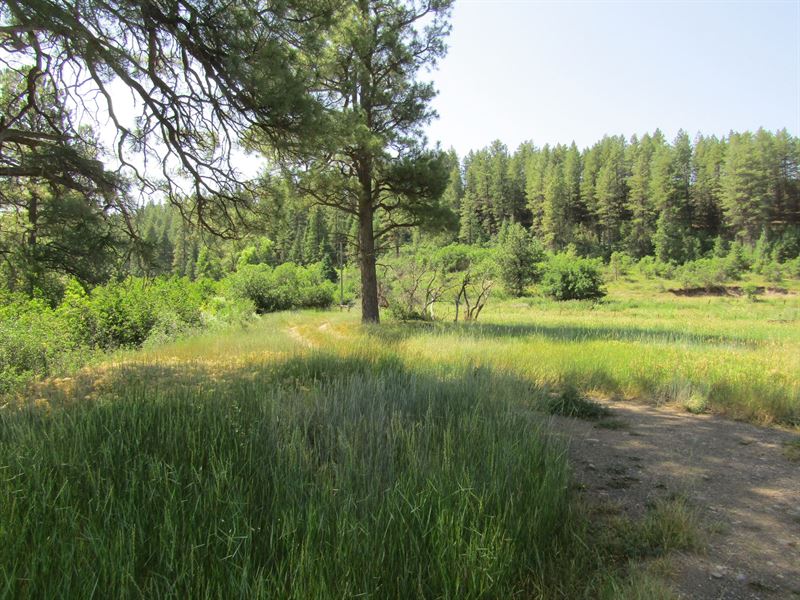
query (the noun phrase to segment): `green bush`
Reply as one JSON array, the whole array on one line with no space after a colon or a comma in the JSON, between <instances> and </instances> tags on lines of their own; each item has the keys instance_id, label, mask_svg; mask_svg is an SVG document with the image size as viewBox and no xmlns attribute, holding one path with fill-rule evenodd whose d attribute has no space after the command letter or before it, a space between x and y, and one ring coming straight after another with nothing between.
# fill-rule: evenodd
<instances>
[{"instance_id":1,"label":"green bush","mask_svg":"<svg viewBox=\"0 0 800 600\"><path fill-rule=\"evenodd\" d=\"M497 257L500 278L507 292L516 297L522 296L527 286L537 281L541 274L540 263L544 262L545 256L544 249L539 241L531 236L520 223L512 223L501 230L499 250Z\"/></svg>"},{"instance_id":2,"label":"green bush","mask_svg":"<svg viewBox=\"0 0 800 600\"><path fill-rule=\"evenodd\" d=\"M621 276L627 275L633 265L634 261L632 257L624 252L616 251L611 254L609 262L609 267L612 274L615 279Z\"/></svg>"},{"instance_id":3,"label":"green bush","mask_svg":"<svg viewBox=\"0 0 800 600\"><path fill-rule=\"evenodd\" d=\"M675 268L673 264L660 262L654 256L645 256L640 259L637 265L637 268L642 275L648 279L661 278L671 278L674 274Z\"/></svg>"},{"instance_id":4,"label":"green bush","mask_svg":"<svg viewBox=\"0 0 800 600\"><path fill-rule=\"evenodd\" d=\"M768 280L773 283L781 283L784 279L784 266L776 261L770 261L761 265L760 273Z\"/></svg>"},{"instance_id":5,"label":"green bush","mask_svg":"<svg viewBox=\"0 0 800 600\"><path fill-rule=\"evenodd\" d=\"M299 308L328 308L333 302L336 285L326 279L319 264L303 267L288 262L273 268L265 264L245 264L235 273L228 276L225 281L228 291L232 297L251 301L258 312L262 313Z\"/></svg>"},{"instance_id":6,"label":"green bush","mask_svg":"<svg viewBox=\"0 0 800 600\"><path fill-rule=\"evenodd\" d=\"M598 299L606 296L601 273L601 265L599 260L582 258L569 254L557 254L550 259L546 267L542 281L541 288L544 294L560 301L569 300Z\"/></svg>"},{"instance_id":7,"label":"green bush","mask_svg":"<svg viewBox=\"0 0 800 600\"><path fill-rule=\"evenodd\" d=\"M120 282L112 282L94 289L88 294L76 283L71 283L65 292L64 300L57 310L59 316L66 324L75 344L94 348L109 349L120 347L136 347L142 345L152 333L162 339L176 337L182 333L201 325L202 305L211 291L207 282L203 280L192 282L185 278L161 278L152 280L132 277Z\"/></svg>"},{"instance_id":8,"label":"green bush","mask_svg":"<svg viewBox=\"0 0 800 600\"><path fill-rule=\"evenodd\" d=\"M445 273L454 273L466 271L473 265L489 260L495 257L496 253L495 249L483 248L475 246L463 244L451 244L437 250L433 255L431 259L434 264Z\"/></svg>"},{"instance_id":9,"label":"green bush","mask_svg":"<svg viewBox=\"0 0 800 600\"><path fill-rule=\"evenodd\" d=\"M201 327L246 322L255 310L251 302L237 298L227 299L218 297L215 282L203 278L193 282L186 278L168 278L148 279L132 277L122 281L99 286L88 292L75 280L66 281L60 305L54 309L43 299L30 299L25 296L0 293L0 394L9 392L34 377L60 373L85 363L89 354L124 347L130 348L169 341Z\"/></svg>"},{"instance_id":10,"label":"green bush","mask_svg":"<svg viewBox=\"0 0 800 600\"><path fill-rule=\"evenodd\" d=\"M8 392L31 377L60 369L71 358L71 354L75 347L64 324L46 302L40 299L30 299L20 295L0 294L0 394Z\"/></svg>"},{"instance_id":11,"label":"green bush","mask_svg":"<svg viewBox=\"0 0 800 600\"><path fill-rule=\"evenodd\" d=\"M800 278L800 256L797 257L782 264L787 276L795 278Z\"/></svg>"},{"instance_id":12,"label":"green bush","mask_svg":"<svg viewBox=\"0 0 800 600\"><path fill-rule=\"evenodd\" d=\"M755 284L750 283L743 286L742 290L749 301L754 302L758 301L758 296L761 292L761 289Z\"/></svg>"},{"instance_id":13,"label":"green bush","mask_svg":"<svg viewBox=\"0 0 800 600\"><path fill-rule=\"evenodd\" d=\"M234 325L245 326L249 323L256 311L256 307L251 300L243 298L235 298L219 295L214 295L206 303L202 315L202 326L208 329L212 329L229 325Z\"/></svg>"},{"instance_id":14,"label":"green bush","mask_svg":"<svg viewBox=\"0 0 800 600\"><path fill-rule=\"evenodd\" d=\"M681 284L684 289L699 288L712 289L723 285L728 281L738 280L742 273L742 265L734 255L730 255L726 258L704 258L689 262L676 269L675 276Z\"/></svg>"}]
</instances>

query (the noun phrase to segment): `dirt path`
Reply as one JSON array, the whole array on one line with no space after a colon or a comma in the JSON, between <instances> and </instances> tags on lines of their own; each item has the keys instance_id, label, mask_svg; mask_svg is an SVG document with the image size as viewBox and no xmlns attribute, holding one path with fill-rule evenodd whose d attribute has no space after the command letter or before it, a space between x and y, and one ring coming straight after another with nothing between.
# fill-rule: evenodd
<instances>
[{"instance_id":1,"label":"dirt path","mask_svg":"<svg viewBox=\"0 0 800 600\"><path fill-rule=\"evenodd\" d=\"M704 553L673 556L674 588L683 598L744 599L800 598L800 463L790 461L784 454L784 443L798 436L789 432L759 427L708 415L694 415L667 407L657 408L621 402L603 402L612 411L617 429L609 429L596 422L554 417L555 427L571 438L570 451L577 477L591 497L618 503L622 510L632 516L640 516L654 499L676 493L684 494L698 511L707 530L708 545Z\"/></svg>"},{"instance_id":2,"label":"dirt path","mask_svg":"<svg viewBox=\"0 0 800 600\"><path fill-rule=\"evenodd\" d=\"M302 346L309 348L314 348L318 345L316 343L301 333L297 326L292 326L286 330L289 336L298 343Z\"/></svg>"}]
</instances>

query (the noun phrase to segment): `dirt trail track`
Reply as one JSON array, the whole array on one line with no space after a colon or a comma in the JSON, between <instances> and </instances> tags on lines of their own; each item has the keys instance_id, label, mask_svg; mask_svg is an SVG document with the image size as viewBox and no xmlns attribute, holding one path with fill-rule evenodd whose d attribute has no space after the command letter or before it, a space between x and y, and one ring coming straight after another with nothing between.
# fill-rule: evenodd
<instances>
[{"instance_id":1,"label":"dirt trail track","mask_svg":"<svg viewBox=\"0 0 800 600\"><path fill-rule=\"evenodd\" d=\"M624 428L607 430L592 422L558 417L553 419L555 427L570 438L570 452L577 478L591 497L609 501L631 516L640 516L654 499L676 493L684 494L700 514L707 532L708 545L704 553L680 555L673 560L674 569L673 586L682 598L745 599L800 598L800 463L790 461L784 454L784 444L797 436L790 432L754 426L708 415L692 415L673 408L658 408L621 402L604 402Z\"/></svg>"}]
</instances>

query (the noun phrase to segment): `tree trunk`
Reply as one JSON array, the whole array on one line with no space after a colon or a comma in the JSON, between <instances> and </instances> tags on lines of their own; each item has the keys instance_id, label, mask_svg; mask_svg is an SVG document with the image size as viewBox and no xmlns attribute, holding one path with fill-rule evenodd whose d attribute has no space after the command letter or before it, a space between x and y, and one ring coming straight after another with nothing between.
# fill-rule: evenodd
<instances>
[{"instance_id":1,"label":"tree trunk","mask_svg":"<svg viewBox=\"0 0 800 600\"><path fill-rule=\"evenodd\" d=\"M369 204L363 202L359 209L359 258L361 278L362 313L362 323L379 323L379 310L376 267L375 244L373 224L373 207Z\"/></svg>"}]
</instances>

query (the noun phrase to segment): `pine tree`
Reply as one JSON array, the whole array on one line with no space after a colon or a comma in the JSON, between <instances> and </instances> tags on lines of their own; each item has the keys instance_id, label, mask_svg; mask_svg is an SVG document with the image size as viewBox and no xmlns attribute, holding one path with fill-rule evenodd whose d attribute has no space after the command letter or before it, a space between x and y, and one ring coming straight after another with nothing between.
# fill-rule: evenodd
<instances>
[{"instance_id":1,"label":"pine tree","mask_svg":"<svg viewBox=\"0 0 800 600\"><path fill-rule=\"evenodd\" d=\"M545 245L552 250L559 250L565 247L569 242L569 192L564 174L564 161L565 147L557 146L554 151L546 172L544 182L544 195L542 228Z\"/></svg>"},{"instance_id":2,"label":"pine tree","mask_svg":"<svg viewBox=\"0 0 800 600\"><path fill-rule=\"evenodd\" d=\"M627 189L625 181L627 176L624 158L624 138L607 138L604 142L604 149L602 157L602 165L598 172L595 187L595 211L598 229L598 235L604 253L609 255L617 247L622 235L621 227L626 215Z\"/></svg>"},{"instance_id":3,"label":"pine tree","mask_svg":"<svg viewBox=\"0 0 800 600\"><path fill-rule=\"evenodd\" d=\"M159 274L168 274L172 267L174 251L172 242L169 235L169 230L168 228L169 222L165 222L163 230L161 234L158 249L157 259L156 261Z\"/></svg>"},{"instance_id":4,"label":"pine tree","mask_svg":"<svg viewBox=\"0 0 800 600\"><path fill-rule=\"evenodd\" d=\"M587 214L587 209L581 197L581 193L580 189L582 172L582 164L581 155L574 140L565 153L564 164L564 174L567 196L567 221L570 228L575 225L585 221Z\"/></svg>"},{"instance_id":5,"label":"pine tree","mask_svg":"<svg viewBox=\"0 0 800 600\"><path fill-rule=\"evenodd\" d=\"M545 193L545 177L550 158L551 151L549 146L545 145L541 150L532 151L527 161L525 171L527 207L531 214L531 231L538 236L543 235L543 228Z\"/></svg>"},{"instance_id":6,"label":"pine tree","mask_svg":"<svg viewBox=\"0 0 800 600\"><path fill-rule=\"evenodd\" d=\"M659 213L654 243L657 259L666 262L681 263L696 257L700 245L691 233L692 211L689 191L691 176L691 145L686 134L680 131L673 146L662 146L656 149L652 162L650 188L651 197Z\"/></svg>"},{"instance_id":7,"label":"pine tree","mask_svg":"<svg viewBox=\"0 0 800 600\"><path fill-rule=\"evenodd\" d=\"M419 81L417 77L446 53L444 38L448 32L452 0L350 0L341 3L329 32L329 42L320 52L305 57L317 76L315 94L323 101L325 126L319 129L317 143L302 144L295 154L294 175L299 188L318 203L336 208L357 217L361 282L362 321L379 322L378 287L376 263L381 238L397 228L407 228L448 218L451 213L439 203L448 181L449 169L447 155L440 150L426 148L422 128L436 115L430 105L436 93L432 83Z\"/></svg>"},{"instance_id":8,"label":"pine tree","mask_svg":"<svg viewBox=\"0 0 800 600\"><path fill-rule=\"evenodd\" d=\"M750 132L739 134L733 134L729 137L728 146L722 177L722 204L726 222L736 238L753 246L767 223L768 189L768 178L764 172L762 159L758 152L754 137Z\"/></svg>"},{"instance_id":9,"label":"pine tree","mask_svg":"<svg viewBox=\"0 0 800 600\"><path fill-rule=\"evenodd\" d=\"M471 192L467 191L462 200L460 211L460 217L459 240L467 244L478 244L486 239L478 214L478 209L476 200Z\"/></svg>"},{"instance_id":10,"label":"pine tree","mask_svg":"<svg viewBox=\"0 0 800 600\"><path fill-rule=\"evenodd\" d=\"M658 214L650 194L651 161L655 150L653 140L647 133L637 145L632 145L632 169L627 181L629 190L628 197L628 210L631 216L626 245L631 255L638 258L651 254L653 250L653 237L656 227L656 222Z\"/></svg>"},{"instance_id":11,"label":"pine tree","mask_svg":"<svg viewBox=\"0 0 800 600\"><path fill-rule=\"evenodd\" d=\"M515 153L511 156L508 165L508 190L513 220L520 223L529 228L531 225L531 214L527 207L526 188L526 166L528 161L534 150L533 145L529 142L525 142L519 146Z\"/></svg>"},{"instance_id":12,"label":"pine tree","mask_svg":"<svg viewBox=\"0 0 800 600\"><path fill-rule=\"evenodd\" d=\"M492 217L489 231L490 235L496 235L500 225L503 221L514 221L515 211L509 177L509 156L507 147L496 139L490 147L487 174L487 190Z\"/></svg>"},{"instance_id":13,"label":"pine tree","mask_svg":"<svg viewBox=\"0 0 800 600\"><path fill-rule=\"evenodd\" d=\"M329 241L328 230L323 211L320 207L312 208L307 222L303 239L302 262L306 264L318 262L327 256L329 257L332 252Z\"/></svg>"},{"instance_id":14,"label":"pine tree","mask_svg":"<svg viewBox=\"0 0 800 600\"><path fill-rule=\"evenodd\" d=\"M464 183L462 178L461 167L457 155L453 149L448 154L451 165L450 173L447 187L444 192L442 198L442 204L452 210L455 214L459 214L460 210L461 201L464 195Z\"/></svg>"},{"instance_id":15,"label":"pine tree","mask_svg":"<svg viewBox=\"0 0 800 600\"><path fill-rule=\"evenodd\" d=\"M540 246L537 246L523 226L519 223L507 222L504 229L498 255L498 263L500 276L507 290L515 296L521 296L527 286L535 280L538 272L538 264L543 258L543 253Z\"/></svg>"},{"instance_id":16,"label":"pine tree","mask_svg":"<svg viewBox=\"0 0 800 600\"><path fill-rule=\"evenodd\" d=\"M691 189L692 225L693 229L698 232L702 238L704 249L708 249L723 232L722 207L722 193L721 176L725 158L725 144L715 137L700 137L695 142L692 162L693 180Z\"/></svg>"}]
</instances>

